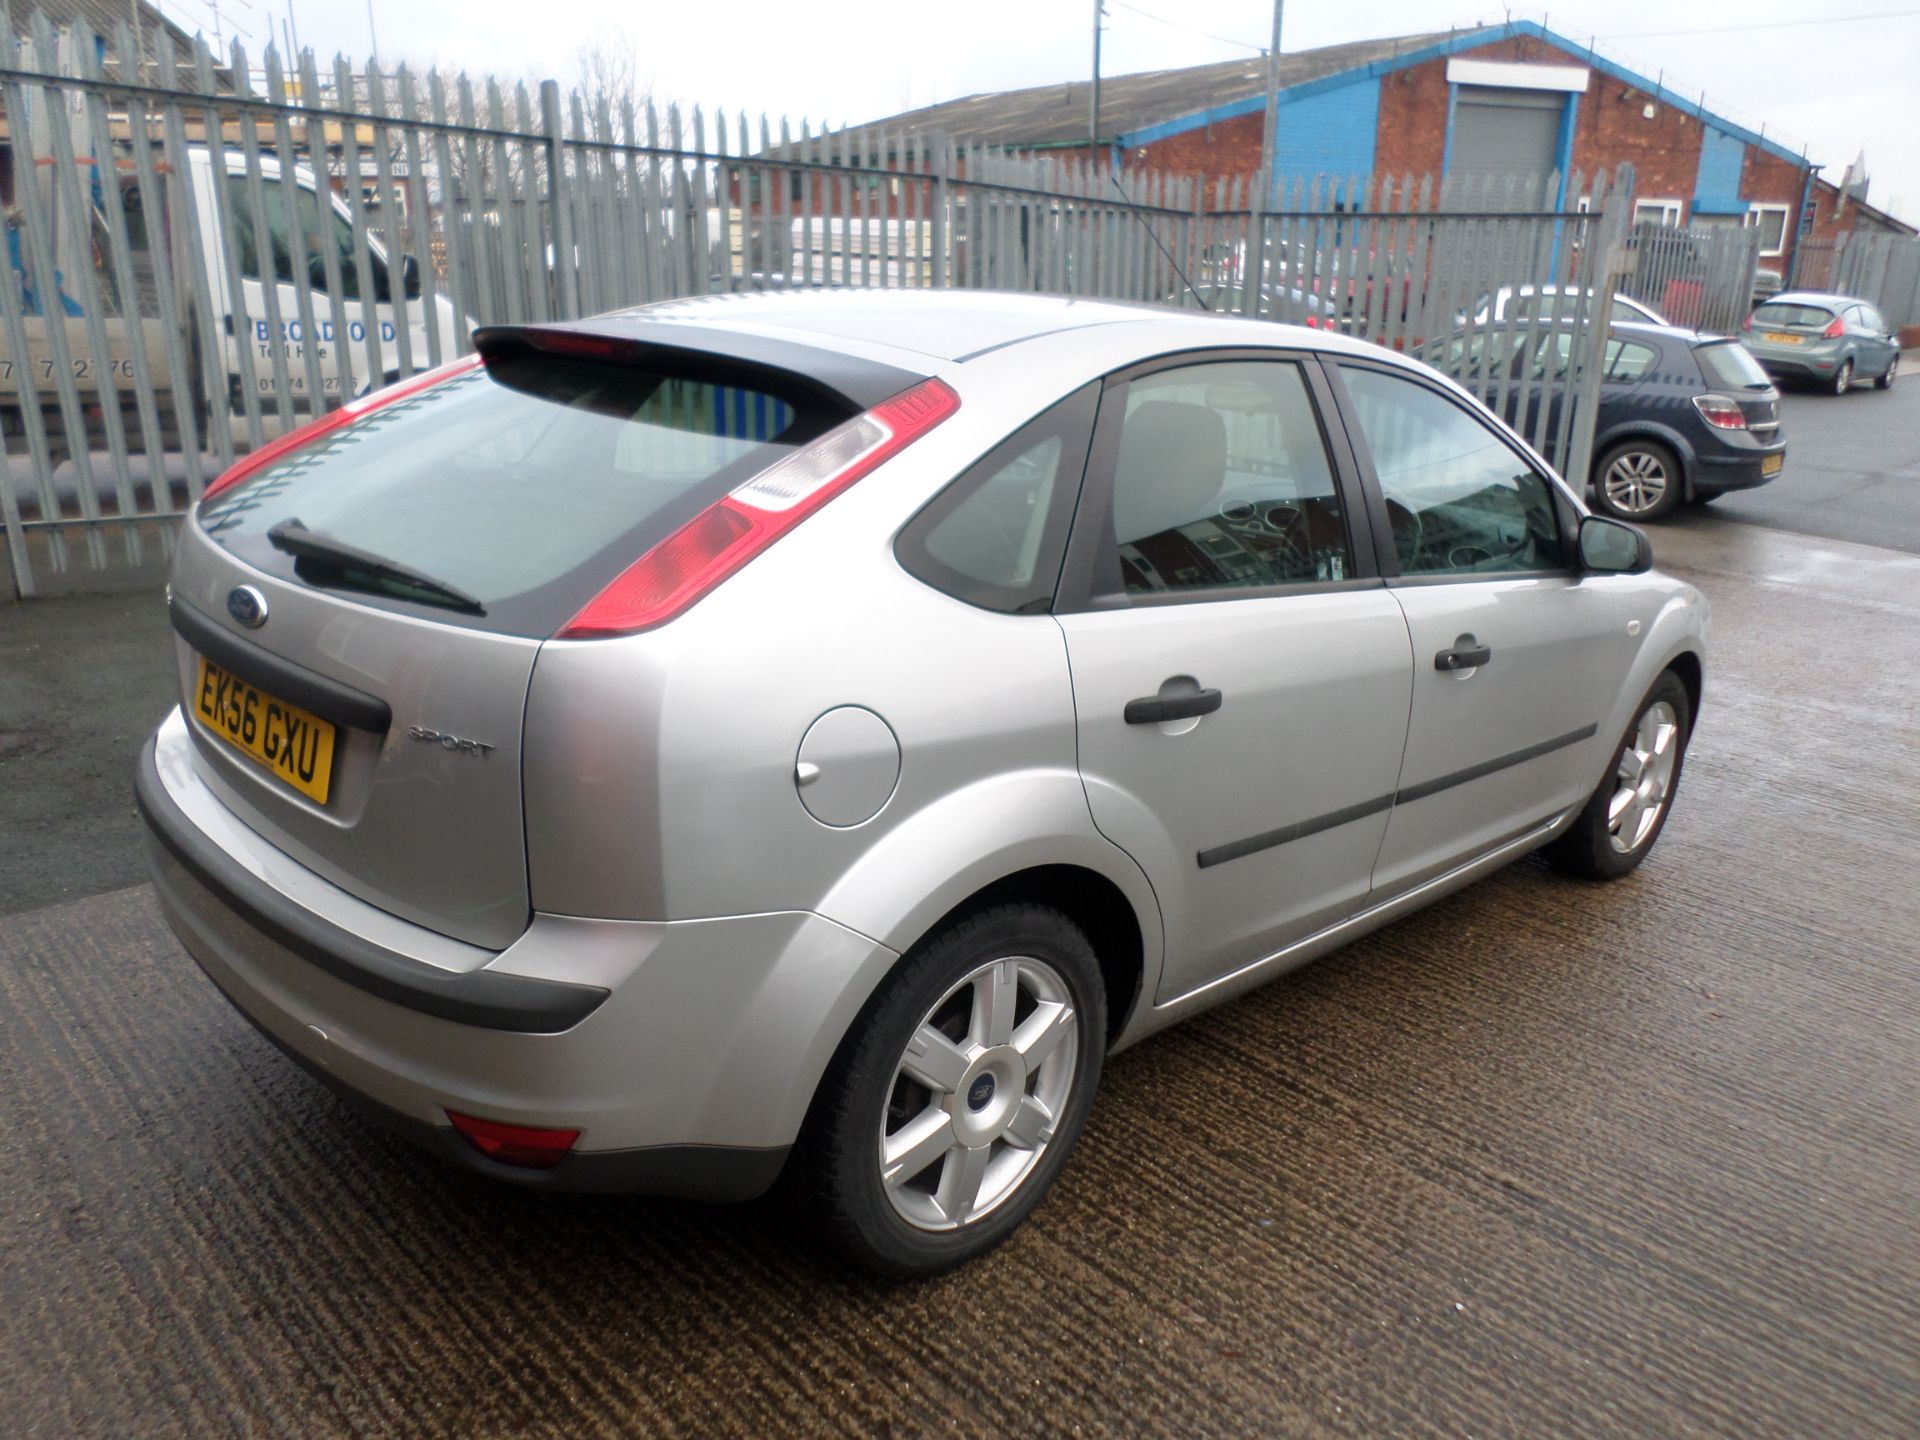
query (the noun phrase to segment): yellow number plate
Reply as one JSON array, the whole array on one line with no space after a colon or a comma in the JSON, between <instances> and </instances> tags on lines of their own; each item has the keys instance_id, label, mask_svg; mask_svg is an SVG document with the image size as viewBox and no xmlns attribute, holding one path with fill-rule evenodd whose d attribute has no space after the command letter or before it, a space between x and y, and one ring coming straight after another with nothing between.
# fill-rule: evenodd
<instances>
[{"instance_id":1,"label":"yellow number plate","mask_svg":"<svg viewBox=\"0 0 1920 1440\"><path fill-rule=\"evenodd\" d=\"M1763 476L1771 476L1779 473L1783 466L1784 458L1783 454L1774 454L1763 459L1761 472Z\"/></svg>"},{"instance_id":2,"label":"yellow number plate","mask_svg":"<svg viewBox=\"0 0 1920 1440\"><path fill-rule=\"evenodd\" d=\"M1764 332L1765 339L1772 343L1791 345L1802 345L1804 336L1775 332Z\"/></svg>"},{"instance_id":3,"label":"yellow number plate","mask_svg":"<svg viewBox=\"0 0 1920 1440\"><path fill-rule=\"evenodd\" d=\"M328 798L336 732L334 724L253 687L200 656L195 683L194 708L199 718L218 736L291 787L324 806Z\"/></svg>"}]
</instances>

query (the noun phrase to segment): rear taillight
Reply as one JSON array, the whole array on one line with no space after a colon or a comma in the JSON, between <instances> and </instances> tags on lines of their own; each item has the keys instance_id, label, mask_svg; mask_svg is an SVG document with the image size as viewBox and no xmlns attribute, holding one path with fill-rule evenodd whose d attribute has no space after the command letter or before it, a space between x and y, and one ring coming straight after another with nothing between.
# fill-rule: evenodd
<instances>
[{"instance_id":1,"label":"rear taillight","mask_svg":"<svg viewBox=\"0 0 1920 1440\"><path fill-rule=\"evenodd\" d=\"M289 454L384 407L480 366L480 356L469 355L369 394L325 414L241 457L202 492L203 502L253 476Z\"/></svg>"},{"instance_id":2,"label":"rear taillight","mask_svg":"<svg viewBox=\"0 0 1920 1440\"><path fill-rule=\"evenodd\" d=\"M524 1168L551 1169L570 1153L580 1134L580 1130L529 1127L488 1120L448 1111L448 1117L456 1131L481 1154L500 1163Z\"/></svg>"},{"instance_id":3,"label":"rear taillight","mask_svg":"<svg viewBox=\"0 0 1920 1440\"><path fill-rule=\"evenodd\" d=\"M845 423L748 480L650 550L611 583L558 632L558 638L595 638L628 634L656 626L680 614L823 505L953 414L960 404L957 395L939 379L929 379Z\"/></svg>"},{"instance_id":4,"label":"rear taillight","mask_svg":"<svg viewBox=\"0 0 1920 1440\"><path fill-rule=\"evenodd\" d=\"M1842 338L1845 333L1845 324L1843 318L1835 317L1821 333L1823 339L1835 339Z\"/></svg>"},{"instance_id":5,"label":"rear taillight","mask_svg":"<svg viewBox=\"0 0 1920 1440\"><path fill-rule=\"evenodd\" d=\"M1701 395L1692 397L1692 403L1708 424L1718 429L1742 430L1749 427L1743 408L1735 401L1719 395Z\"/></svg>"}]
</instances>

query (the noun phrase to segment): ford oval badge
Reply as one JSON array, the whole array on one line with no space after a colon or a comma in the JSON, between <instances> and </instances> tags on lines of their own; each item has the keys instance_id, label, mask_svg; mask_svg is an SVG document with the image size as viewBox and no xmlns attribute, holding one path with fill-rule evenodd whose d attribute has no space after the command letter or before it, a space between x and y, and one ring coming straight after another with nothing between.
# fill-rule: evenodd
<instances>
[{"instance_id":1,"label":"ford oval badge","mask_svg":"<svg viewBox=\"0 0 1920 1440\"><path fill-rule=\"evenodd\" d=\"M241 585L232 589L227 598L227 610L234 620L248 628L259 628L267 620L268 608L265 596L255 586Z\"/></svg>"}]
</instances>

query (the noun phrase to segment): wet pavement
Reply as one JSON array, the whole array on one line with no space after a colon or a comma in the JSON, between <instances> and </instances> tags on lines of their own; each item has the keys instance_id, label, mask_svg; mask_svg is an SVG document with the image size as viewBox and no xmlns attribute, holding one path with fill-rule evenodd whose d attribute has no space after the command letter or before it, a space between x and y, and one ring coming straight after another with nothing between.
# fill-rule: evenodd
<instances>
[{"instance_id":1,"label":"wet pavement","mask_svg":"<svg viewBox=\"0 0 1920 1440\"><path fill-rule=\"evenodd\" d=\"M1569 882L1530 861L1115 1060L1085 1139L1054 1196L1012 1242L974 1267L925 1285L881 1286L836 1270L777 1202L727 1209L524 1194L446 1169L371 1130L254 1035L173 944L140 886L0 919L0 1429L14 1435L502 1434L1911 1436L1920 1432L1920 649L1920 559L1699 518L1659 531L1661 563L1702 583L1716 606L1706 705L1673 819L1647 866L1611 887Z\"/></svg>"}]
</instances>

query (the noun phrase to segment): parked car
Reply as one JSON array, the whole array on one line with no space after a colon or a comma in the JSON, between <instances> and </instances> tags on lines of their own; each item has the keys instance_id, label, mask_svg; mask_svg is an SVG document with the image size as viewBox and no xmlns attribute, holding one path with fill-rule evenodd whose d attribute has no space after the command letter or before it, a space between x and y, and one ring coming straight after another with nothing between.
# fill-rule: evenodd
<instances>
[{"instance_id":1,"label":"parked car","mask_svg":"<svg viewBox=\"0 0 1920 1440\"><path fill-rule=\"evenodd\" d=\"M1568 287L1523 285L1519 287L1503 286L1490 294L1482 294L1469 310L1460 311L1454 319L1457 326L1485 326L1505 323L1510 313L1523 322L1538 314L1543 320L1554 321L1557 305L1563 313L1575 311L1589 292L1584 287ZM1632 297L1616 292L1611 301L1609 312L1610 323L1638 323L1666 325L1669 321L1652 307ZM1570 320L1575 317L1570 313L1564 313L1563 318Z\"/></svg>"},{"instance_id":2,"label":"parked car","mask_svg":"<svg viewBox=\"0 0 1920 1440\"><path fill-rule=\"evenodd\" d=\"M1661 519L1683 502L1705 503L1728 491L1768 484L1783 471L1787 443L1780 427L1778 392L1752 357L1732 339L1675 327L1618 323L1610 328L1589 477L1594 503L1609 515L1641 522ZM1507 333L1499 330L1466 330L1426 354L1441 371L1484 390L1522 434L1533 435L1543 395L1549 408L1544 430L1547 448L1554 448L1561 419L1563 381L1575 338L1571 326L1531 334L1515 331L1511 355Z\"/></svg>"},{"instance_id":3,"label":"parked car","mask_svg":"<svg viewBox=\"0 0 1920 1440\"><path fill-rule=\"evenodd\" d=\"M1693 588L1652 572L1644 534L1596 515L1462 389L1413 362L1336 334L1116 305L959 291L793 293L675 301L567 325L482 328L476 357L389 390L233 467L183 523L169 598L182 700L140 752L135 779L159 899L177 935L224 994L280 1047L419 1143L484 1174L538 1186L744 1198L784 1172L846 1255L889 1274L928 1274L979 1254L1017 1226L1054 1182L1083 1127L1105 1057L1538 849L1578 875L1621 876L1645 859L1670 811L1700 695L1707 605Z\"/></svg>"},{"instance_id":4,"label":"parked car","mask_svg":"<svg viewBox=\"0 0 1920 1440\"><path fill-rule=\"evenodd\" d=\"M1756 309L1742 325L1741 341L1770 375L1813 382L1837 394L1844 394L1856 380L1872 379L1878 389L1891 389L1897 376L1900 354L1899 338L1872 304L1856 297L1806 291L1778 294Z\"/></svg>"}]
</instances>

